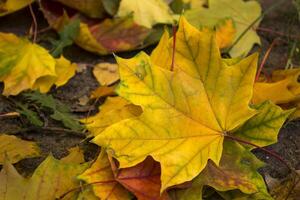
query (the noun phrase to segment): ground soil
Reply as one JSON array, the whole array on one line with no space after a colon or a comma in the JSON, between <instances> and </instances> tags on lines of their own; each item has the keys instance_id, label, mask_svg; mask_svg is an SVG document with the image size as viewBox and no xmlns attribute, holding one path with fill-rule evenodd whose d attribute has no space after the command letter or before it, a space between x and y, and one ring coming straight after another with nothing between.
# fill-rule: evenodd
<instances>
[{"instance_id":1,"label":"ground soil","mask_svg":"<svg viewBox=\"0 0 300 200\"><path fill-rule=\"evenodd\" d=\"M30 175L43 159L51 152L58 159L67 154L67 149L76 145L78 145L85 150L87 160L93 159L99 150L97 146L83 140L83 138L75 134L42 129L26 129L29 123L20 118L16 118L8 119L0 119L0 133L13 133L21 138L37 142L42 151L42 157L22 160L15 165L20 173L26 176ZM263 71L268 74L272 69L284 68L287 62L292 44L298 40L298 45L300 40L300 27L296 10L293 6L291 0L287 0L284 4L265 16L261 23L258 33L261 38L262 45L254 47L253 51L261 51L261 61L272 41L278 38L278 43L273 49L266 63ZM86 64L83 70L73 77L67 85L55 90L50 91L55 98L70 106L71 110L79 117L85 117L91 108L93 114L97 111L97 106L90 102L85 106L80 105L79 99L85 96L89 96L91 91L96 88L98 84L92 74L92 68L93 64L106 61L113 62L114 60L112 56L98 56L85 51L74 45L65 50L64 54L70 61ZM286 123L279 133L278 143L268 147L279 154L287 162L296 169L300 169L300 121L297 120ZM27 8L13 14L0 18L0 32L12 32L21 35L27 34L32 22L29 10ZM291 172L280 162L264 152L260 150L254 150L254 153L261 159L268 164L259 171L264 175L269 175L275 178L284 178ZM0 113L14 112L16 108L11 103L11 99L0 96ZM38 34L38 39L43 45L47 46L45 39L50 35L57 36L53 30ZM39 29L47 28L47 23L40 12L37 14ZM260 0L264 11L278 0ZM300 57L300 53L296 52L293 58L294 63L299 64ZM120 53L119 55L125 57L130 57L137 52L131 52L129 53ZM61 124L47 120L55 127L62 127ZM15 99L22 100L22 97L10 97ZM149 52L153 47L145 49ZM0 84L0 90L4 86Z\"/></svg>"}]
</instances>

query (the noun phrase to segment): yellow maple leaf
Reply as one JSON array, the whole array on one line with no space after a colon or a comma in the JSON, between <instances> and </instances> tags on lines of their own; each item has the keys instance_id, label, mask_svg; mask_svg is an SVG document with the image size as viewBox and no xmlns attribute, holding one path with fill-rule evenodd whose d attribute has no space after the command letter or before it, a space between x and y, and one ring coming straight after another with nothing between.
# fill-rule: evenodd
<instances>
[{"instance_id":1,"label":"yellow maple leaf","mask_svg":"<svg viewBox=\"0 0 300 200\"><path fill-rule=\"evenodd\" d=\"M24 38L20 38L13 34L7 33L0 33L0 81L4 81L4 89L3 94L7 96L10 95L16 95L25 90L30 89L37 89L44 93L48 91L53 84L60 86L66 83L75 73L76 65L71 63L63 57L56 59L51 56L46 49L36 44L32 43L28 40Z\"/></svg>"},{"instance_id":2,"label":"yellow maple leaf","mask_svg":"<svg viewBox=\"0 0 300 200\"><path fill-rule=\"evenodd\" d=\"M270 80L268 81L260 81L255 83L254 88L253 98L252 101L257 104L262 102L266 100L271 100L273 103L278 104L288 103L296 100L299 99L300 91L300 85L298 81L298 78L300 74L300 69L295 68L297 69L281 70L276 70L272 72L272 76Z\"/></svg>"},{"instance_id":3,"label":"yellow maple leaf","mask_svg":"<svg viewBox=\"0 0 300 200\"><path fill-rule=\"evenodd\" d=\"M96 78L101 85L109 85L114 83L119 80L118 67L118 65L113 63L100 63L96 65L95 64L93 71L93 73Z\"/></svg>"},{"instance_id":4,"label":"yellow maple leaf","mask_svg":"<svg viewBox=\"0 0 300 200\"><path fill-rule=\"evenodd\" d=\"M158 63L153 64L149 56L142 52L131 59L116 58L119 65L120 84L117 90L118 94L132 103L142 107L143 112L140 116L124 120L107 128L92 141L97 144L106 148L119 162L121 168L131 167L141 162L149 155L161 164L161 171L162 191L171 186L191 180L203 170L209 158L218 165L222 152L222 144L225 136L256 114L258 112L248 106L251 99L257 61L257 54L248 57L231 66L222 61L214 33L201 32L191 25L182 17L179 24L179 29L177 33L177 43L175 51L175 59L174 72L169 71L170 66L162 66ZM169 43L168 48L173 48Z\"/></svg>"},{"instance_id":5,"label":"yellow maple leaf","mask_svg":"<svg viewBox=\"0 0 300 200\"><path fill-rule=\"evenodd\" d=\"M40 152L39 147L33 142L27 141L20 139L15 136L11 135L0 134L0 164L1 166L4 162L6 158L11 163L15 163L25 158L35 157L39 156Z\"/></svg>"},{"instance_id":6,"label":"yellow maple leaf","mask_svg":"<svg viewBox=\"0 0 300 200\"><path fill-rule=\"evenodd\" d=\"M88 164L67 163L57 160L50 155L41 163L30 178L26 178L22 177L10 163L6 162L3 167L0 173L0 199L3 200L21 199L28 200L38 199L45 200L51 200L56 199L66 194L63 199L73 199L75 193L71 193L65 194L70 190L79 186L79 181L75 178L80 174L87 168Z\"/></svg>"},{"instance_id":7,"label":"yellow maple leaf","mask_svg":"<svg viewBox=\"0 0 300 200\"><path fill-rule=\"evenodd\" d=\"M151 61L155 64L156 64L165 68L169 68L170 70L172 59L172 54L173 50L172 46L173 46L172 42L173 38L170 38L169 31L165 30L159 43L156 48L152 51L151 56ZM216 40L218 47L222 49L227 47L232 43L235 32L235 30L233 22L231 19L227 19L220 21L216 28ZM205 27L200 30L203 34L209 34L212 32L212 28Z\"/></svg>"},{"instance_id":8,"label":"yellow maple leaf","mask_svg":"<svg viewBox=\"0 0 300 200\"><path fill-rule=\"evenodd\" d=\"M32 3L35 0L7 0L3 1L0 1L0 16L3 16L12 13L25 7Z\"/></svg>"},{"instance_id":9,"label":"yellow maple leaf","mask_svg":"<svg viewBox=\"0 0 300 200\"><path fill-rule=\"evenodd\" d=\"M160 23L172 24L173 22L173 18L171 9L168 7L167 3L162 0L122 0L119 7L118 11L117 16L122 17L129 16L127 15L133 14L134 19L137 24L150 28L154 25Z\"/></svg>"},{"instance_id":10,"label":"yellow maple leaf","mask_svg":"<svg viewBox=\"0 0 300 200\"><path fill-rule=\"evenodd\" d=\"M132 104L126 100L120 97L108 97L105 102L104 104L99 107L100 112L94 116L84 119L81 120L81 122L86 124L86 128L95 136L102 132L107 127L124 119L130 118L136 116L137 116L142 113L141 108Z\"/></svg>"},{"instance_id":11,"label":"yellow maple leaf","mask_svg":"<svg viewBox=\"0 0 300 200\"><path fill-rule=\"evenodd\" d=\"M298 78L300 75L300 71L299 67L294 69L280 70L276 70L272 72L272 75L269 80L260 80L254 84L254 90L252 102L256 104L264 101L269 100L285 109L296 108L295 112L288 118L293 119L300 118L300 84Z\"/></svg>"}]
</instances>

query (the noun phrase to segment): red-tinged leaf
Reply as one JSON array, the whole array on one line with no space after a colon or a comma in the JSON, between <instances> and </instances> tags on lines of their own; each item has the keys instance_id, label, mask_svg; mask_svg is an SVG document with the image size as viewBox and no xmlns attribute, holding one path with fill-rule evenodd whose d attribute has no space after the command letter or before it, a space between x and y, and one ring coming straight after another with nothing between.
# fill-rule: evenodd
<instances>
[{"instance_id":1,"label":"red-tinged leaf","mask_svg":"<svg viewBox=\"0 0 300 200\"><path fill-rule=\"evenodd\" d=\"M52 27L58 31L62 29L64 25L68 24L72 20L79 18L81 22L80 27L79 35L75 39L75 43L86 50L103 55L104 54L109 54L113 52L127 51L132 50L144 46L143 42L150 33L150 29L144 27L136 24L133 20L132 16L122 18L106 19L104 20L88 18L80 13L57 2L42 0L40 4L45 17L50 25Z\"/></svg>"},{"instance_id":2,"label":"red-tinged leaf","mask_svg":"<svg viewBox=\"0 0 300 200\"><path fill-rule=\"evenodd\" d=\"M167 193L160 194L161 183L160 178L161 171L159 163L154 160L150 157L147 157L143 162L133 167L123 169L117 174L116 180L135 195L139 200L168 200L169 198Z\"/></svg>"}]
</instances>

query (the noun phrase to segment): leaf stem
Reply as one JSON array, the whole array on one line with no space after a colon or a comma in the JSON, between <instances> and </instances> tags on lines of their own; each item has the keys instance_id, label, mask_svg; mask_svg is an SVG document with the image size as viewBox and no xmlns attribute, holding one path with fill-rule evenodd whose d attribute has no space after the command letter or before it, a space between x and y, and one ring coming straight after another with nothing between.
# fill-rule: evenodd
<instances>
[{"instance_id":1,"label":"leaf stem","mask_svg":"<svg viewBox=\"0 0 300 200\"><path fill-rule=\"evenodd\" d=\"M34 28L33 39L33 43L36 43L37 37L37 32L38 26L37 22L36 17L31 4L30 3L29 8L33 21L33 28L34 26L33 30Z\"/></svg>"},{"instance_id":2,"label":"leaf stem","mask_svg":"<svg viewBox=\"0 0 300 200\"><path fill-rule=\"evenodd\" d=\"M244 36L256 23L266 15L286 1L287 0L283 0L279 1L271 6L263 12L262 13L262 14L253 21L239 36L235 41L230 47L231 48L228 48L227 52L230 52L233 48Z\"/></svg>"},{"instance_id":3,"label":"leaf stem","mask_svg":"<svg viewBox=\"0 0 300 200\"><path fill-rule=\"evenodd\" d=\"M269 47L266 52L261 63L256 75L255 82L257 82L258 81L262 70L271 52L271 51L276 44L277 44L278 38L277 38L275 39L274 39Z\"/></svg>"},{"instance_id":4,"label":"leaf stem","mask_svg":"<svg viewBox=\"0 0 300 200\"><path fill-rule=\"evenodd\" d=\"M42 130L43 131L48 131L52 132L70 134L78 137L85 138L86 138L86 134L82 132L69 129L67 129L56 127L30 127L26 128L20 129L13 133L11 134L19 134L27 132L32 132L36 131L37 132Z\"/></svg>"},{"instance_id":5,"label":"leaf stem","mask_svg":"<svg viewBox=\"0 0 300 200\"><path fill-rule=\"evenodd\" d=\"M272 151L259 146L255 144L248 141L246 141L242 139L229 135L225 135L225 137L231 140L236 141L240 143L246 144L257 148L263 151L272 156L282 163L289 169L292 171L293 171L293 169L281 156L276 153Z\"/></svg>"},{"instance_id":6,"label":"leaf stem","mask_svg":"<svg viewBox=\"0 0 300 200\"><path fill-rule=\"evenodd\" d=\"M272 29L264 27L256 27L255 29L256 31L268 33L276 35L283 37L295 39L300 39L300 36L288 34L286 34L282 32L276 31Z\"/></svg>"}]
</instances>

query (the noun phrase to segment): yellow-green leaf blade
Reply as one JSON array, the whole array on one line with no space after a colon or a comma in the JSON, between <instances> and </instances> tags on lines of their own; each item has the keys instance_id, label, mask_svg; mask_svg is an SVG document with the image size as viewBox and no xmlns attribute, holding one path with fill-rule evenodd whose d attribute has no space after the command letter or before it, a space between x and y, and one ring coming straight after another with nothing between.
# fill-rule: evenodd
<instances>
[{"instance_id":1,"label":"yellow-green leaf blade","mask_svg":"<svg viewBox=\"0 0 300 200\"><path fill-rule=\"evenodd\" d=\"M74 188L79 186L79 182L76 178L76 176L83 172L87 166L86 164L81 164L83 165L77 164L65 163L62 161L57 160L51 156L48 156L43 162L35 171L33 175L30 180L27 190L28 191L25 199L29 200L34 199L38 200L39 199L50 200L58 198L66 192Z\"/></svg>"},{"instance_id":2,"label":"yellow-green leaf blade","mask_svg":"<svg viewBox=\"0 0 300 200\"><path fill-rule=\"evenodd\" d=\"M23 8L27 6L33 2L35 0L7 0L5 1L1 1L0 4L0 17L14 12Z\"/></svg>"},{"instance_id":3,"label":"yellow-green leaf blade","mask_svg":"<svg viewBox=\"0 0 300 200\"><path fill-rule=\"evenodd\" d=\"M177 33L177 44L175 54L176 63L175 64L175 69L177 68L183 71L189 75L198 79L203 83L207 97L209 101L209 106L213 110L214 117L217 121L219 126L225 131L228 131L237 127L251 117L256 113L253 109L250 109L248 105L252 97L254 80L257 64L258 55L254 54L238 62L234 65L230 66L223 62L217 44L214 33L212 32L201 32L187 22L184 17L182 17L179 25L179 29Z\"/></svg>"},{"instance_id":4,"label":"yellow-green leaf blade","mask_svg":"<svg viewBox=\"0 0 300 200\"><path fill-rule=\"evenodd\" d=\"M184 14L188 21L198 28L205 26L213 27L221 20L225 18L233 18L237 31L235 35L234 41L237 40L240 35L260 16L261 12L261 8L258 2L254 1L232 0L208 0L208 8L200 7L189 10ZM260 44L260 38L256 33L254 29L250 29L239 41L232 49L229 54L233 57L235 57L247 54L255 43ZM254 25L258 25L258 23Z\"/></svg>"},{"instance_id":5,"label":"yellow-green leaf blade","mask_svg":"<svg viewBox=\"0 0 300 200\"><path fill-rule=\"evenodd\" d=\"M48 156L38 167L35 171L31 178L26 179L19 175L12 165L6 164L0 173L0 198L4 200L20 199L29 200L52 200L60 197L67 192L74 188L79 187L79 180L76 179L77 175L81 174L87 167L87 164L81 164L65 163L62 161L57 160L51 156ZM71 193L67 195L62 199L70 199L75 193ZM17 187L18 191L14 192Z\"/></svg>"},{"instance_id":6,"label":"yellow-green leaf blade","mask_svg":"<svg viewBox=\"0 0 300 200\"><path fill-rule=\"evenodd\" d=\"M208 159L211 159L218 164L221 155L223 136L218 130L213 129L211 123L201 115L200 109L212 113L204 106L207 102L206 96L202 94L203 88L200 81L192 78L183 73L172 73L159 67L151 66L150 59L147 55L142 53L131 59L126 60L118 58L118 63L120 68L121 84L118 89L119 95L136 104L141 106L144 111L141 117L124 120L107 128L99 135L94 140L98 145L113 149L114 155L120 163L120 167L131 167L141 162L149 155L161 163L162 171L162 190L170 186L190 180L198 174L205 166ZM197 143L197 148L190 145L195 142ZM199 101L203 103L202 107Z\"/></svg>"},{"instance_id":7,"label":"yellow-green leaf blade","mask_svg":"<svg viewBox=\"0 0 300 200\"><path fill-rule=\"evenodd\" d=\"M5 159L6 159L11 163L15 163L25 158L37 157L40 153L39 147L33 142L27 141L20 139L15 136L11 135L0 134L0 165L4 163Z\"/></svg>"},{"instance_id":8,"label":"yellow-green leaf blade","mask_svg":"<svg viewBox=\"0 0 300 200\"><path fill-rule=\"evenodd\" d=\"M236 137L255 144L259 146L266 146L277 142L278 133L283 124L288 117L294 110L288 110L284 111L278 106L269 101L260 104L255 106L255 107L259 112L257 115L250 119L241 127L234 133L235 138ZM248 146L250 148L254 148L249 146Z\"/></svg>"},{"instance_id":9,"label":"yellow-green leaf blade","mask_svg":"<svg viewBox=\"0 0 300 200\"><path fill-rule=\"evenodd\" d=\"M191 180L204 169L209 159L218 165L221 157L224 134L229 132L240 126L258 112L248 106L251 99L256 69L257 55L250 56L237 62L230 66L222 60L215 37L214 32L201 32L192 26L182 17L179 24L179 30L177 34L177 42L174 71L170 71L168 67L159 65L156 58L153 65L150 57L143 52L131 59L116 58L119 65L120 83L117 92L120 96L143 109L143 113L138 117L124 120L107 128L92 141L97 144L106 148L120 163L121 168L133 166L141 162L148 156L152 156L156 161L160 162L162 171L161 175L162 185L161 191L171 186ZM173 47L168 44L168 48Z\"/></svg>"},{"instance_id":10,"label":"yellow-green leaf blade","mask_svg":"<svg viewBox=\"0 0 300 200\"><path fill-rule=\"evenodd\" d=\"M124 99L120 97L108 97L105 102L105 103L100 106L99 108L100 112L94 116L84 119L81 120L82 123L85 123L86 127L91 133L94 137L95 136L99 134L106 128L113 124L121 121L122 120L140 115L142 111L140 107L134 105Z\"/></svg>"},{"instance_id":11,"label":"yellow-green leaf blade","mask_svg":"<svg viewBox=\"0 0 300 200\"><path fill-rule=\"evenodd\" d=\"M12 164L11 164L6 160L0 173L0 199L2 200L21 199L26 193L26 188L24 187L20 187L28 184L28 180L22 177L13 166Z\"/></svg>"},{"instance_id":12,"label":"yellow-green leaf blade","mask_svg":"<svg viewBox=\"0 0 300 200\"><path fill-rule=\"evenodd\" d=\"M173 23L173 20L172 13L167 4L162 0L122 0L120 4L119 9L117 15L121 17L124 17L130 15L128 14L133 14L135 22L140 25L150 28L154 25L160 23L164 23L169 24Z\"/></svg>"},{"instance_id":13,"label":"yellow-green leaf blade","mask_svg":"<svg viewBox=\"0 0 300 200\"><path fill-rule=\"evenodd\" d=\"M55 60L47 51L47 50L37 45L30 42L26 39L19 38L13 34L0 33L0 81L4 81L4 88L3 95L16 95L22 91L28 89L32 89L39 78L47 77L56 78L55 65Z\"/></svg>"},{"instance_id":14,"label":"yellow-green leaf blade","mask_svg":"<svg viewBox=\"0 0 300 200\"><path fill-rule=\"evenodd\" d=\"M248 150L238 143L233 141L229 141L225 140L224 145L224 149L220 163L217 167L213 162L209 162L205 169L194 179L191 187L187 189L172 191L177 197L178 195L180 200L189 199L194 200L198 199L202 199L202 191L204 186L208 186L212 187L225 196L229 194L238 193L243 197L251 197L256 200L254 197L259 195L265 197L265 199L272 199L268 193L263 177L256 170L264 165L260 160L259 160ZM238 196L232 196L231 199L238 199Z\"/></svg>"}]
</instances>

